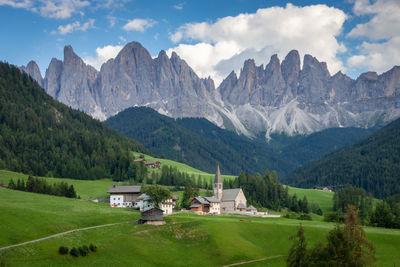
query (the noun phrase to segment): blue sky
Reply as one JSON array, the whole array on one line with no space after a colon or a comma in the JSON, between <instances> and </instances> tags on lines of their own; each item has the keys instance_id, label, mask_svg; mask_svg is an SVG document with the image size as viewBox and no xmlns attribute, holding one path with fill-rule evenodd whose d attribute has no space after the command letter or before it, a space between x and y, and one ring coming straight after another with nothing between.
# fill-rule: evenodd
<instances>
[{"instance_id":1,"label":"blue sky","mask_svg":"<svg viewBox=\"0 0 400 267\"><path fill-rule=\"evenodd\" d=\"M2 37L0 44L0 60L19 65L25 65L32 59L38 63L43 75L52 57L63 59L63 47L70 44L79 56L98 69L104 61L115 56L126 42L137 41L147 48L152 56L157 56L160 50L166 50L168 55L175 51L188 62L201 77L212 76L218 84L232 69L239 73L245 59L254 58L257 64L267 64L271 55L277 53L281 61L291 49L297 49L302 56L307 53L327 62L331 75L340 70L355 78L363 71L372 70L381 73L400 63L400 1L396 0L290 1L269 0L193 1L172 1L98 0L94 1L80 0L0 0L0 33Z\"/></svg>"}]
</instances>

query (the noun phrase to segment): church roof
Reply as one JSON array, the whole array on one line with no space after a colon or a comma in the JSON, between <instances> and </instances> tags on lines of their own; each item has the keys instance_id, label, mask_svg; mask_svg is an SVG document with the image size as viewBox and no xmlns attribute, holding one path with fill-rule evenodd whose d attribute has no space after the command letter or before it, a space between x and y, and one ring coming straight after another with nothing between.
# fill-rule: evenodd
<instances>
[{"instance_id":1,"label":"church roof","mask_svg":"<svg viewBox=\"0 0 400 267\"><path fill-rule=\"evenodd\" d=\"M220 201L220 200L214 197L204 197L208 202L213 203L219 203Z\"/></svg>"},{"instance_id":2,"label":"church roof","mask_svg":"<svg viewBox=\"0 0 400 267\"><path fill-rule=\"evenodd\" d=\"M227 189L223 190L222 198L222 202L229 201L234 201L238 195L241 189L242 188L238 188L234 189Z\"/></svg>"},{"instance_id":3,"label":"church roof","mask_svg":"<svg viewBox=\"0 0 400 267\"><path fill-rule=\"evenodd\" d=\"M222 183L222 180L220 170L219 163L217 166L217 171L215 176L214 183Z\"/></svg>"}]
</instances>

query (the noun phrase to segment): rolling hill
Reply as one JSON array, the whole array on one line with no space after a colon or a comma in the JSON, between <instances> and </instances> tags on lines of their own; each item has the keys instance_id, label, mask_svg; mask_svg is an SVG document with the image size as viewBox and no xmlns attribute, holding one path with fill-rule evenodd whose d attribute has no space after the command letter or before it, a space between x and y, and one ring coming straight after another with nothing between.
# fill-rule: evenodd
<instances>
[{"instance_id":1,"label":"rolling hill","mask_svg":"<svg viewBox=\"0 0 400 267\"><path fill-rule=\"evenodd\" d=\"M142 145L135 141L127 138L108 128L102 123L81 112L70 108L56 101L50 96L31 78L15 67L4 63L0 63L0 168L42 176L66 177L84 179L94 179L108 177L119 179L123 177L131 161L129 151L146 151Z\"/></svg>"},{"instance_id":2,"label":"rolling hill","mask_svg":"<svg viewBox=\"0 0 400 267\"><path fill-rule=\"evenodd\" d=\"M296 170L283 179L284 182L294 186L303 187L312 187L316 185L324 186L328 185L333 186L351 185L364 188L368 192L372 193L376 198L383 198L391 195L400 193L400 120L398 119L378 131L369 137L351 146L341 149L330 154L319 160L311 162Z\"/></svg>"}]
</instances>

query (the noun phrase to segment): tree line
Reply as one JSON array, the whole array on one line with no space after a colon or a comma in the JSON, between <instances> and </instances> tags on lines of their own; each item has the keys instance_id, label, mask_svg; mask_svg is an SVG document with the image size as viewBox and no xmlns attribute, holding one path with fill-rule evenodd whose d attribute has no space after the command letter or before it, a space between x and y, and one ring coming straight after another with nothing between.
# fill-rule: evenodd
<instances>
[{"instance_id":1,"label":"tree line","mask_svg":"<svg viewBox=\"0 0 400 267\"><path fill-rule=\"evenodd\" d=\"M359 216L362 223L367 225L390 228L400 228L400 194L391 196L378 202L374 209L372 195L367 193L364 189L351 186L336 191L333 198L334 200L333 208L335 213L325 214L327 215L326 220L331 221L339 221L343 220L343 214L345 211L345 206L352 205L356 207L359 211Z\"/></svg>"},{"instance_id":2,"label":"tree line","mask_svg":"<svg viewBox=\"0 0 400 267\"><path fill-rule=\"evenodd\" d=\"M73 185L68 185L66 182L62 181L58 183L50 184L45 179L29 176L25 184L24 179L18 179L15 183L12 178L9 182L8 187L9 189L29 192L66 197L71 198L77 198L77 195Z\"/></svg>"}]
</instances>

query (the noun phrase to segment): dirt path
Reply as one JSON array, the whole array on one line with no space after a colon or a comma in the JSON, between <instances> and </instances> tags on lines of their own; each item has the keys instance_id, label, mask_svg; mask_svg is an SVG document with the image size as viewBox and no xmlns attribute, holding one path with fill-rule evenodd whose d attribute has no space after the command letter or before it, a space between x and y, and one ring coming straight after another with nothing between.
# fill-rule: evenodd
<instances>
[{"instance_id":1,"label":"dirt path","mask_svg":"<svg viewBox=\"0 0 400 267\"><path fill-rule=\"evenodd\" d=\"M84 228L74 229L64 232L56 234L41 238L25 242L13 245L2 247L1 246L0 251L3 250L24 245L33 243L56 237L71 233L75 232L88 230L92 229L105 227L122 224L126 223L128 222L124 222L120 223L116 223L100 225L88 227Z\"/></svg>"},{"instance_id":2,"label":"dirt path","mask_svg":"<svg viewBox=\"0 0 400 267\"><path fill-rule=\"evenodd\" d=\"M224 267L227 267L241 265L255 262L267 260L281 257L286 256L284 255L276 255L274 256L266 257L259 259L253 260L242 262L235 263L227 265L222 266Z\"/></svg>"}]
</instances>

